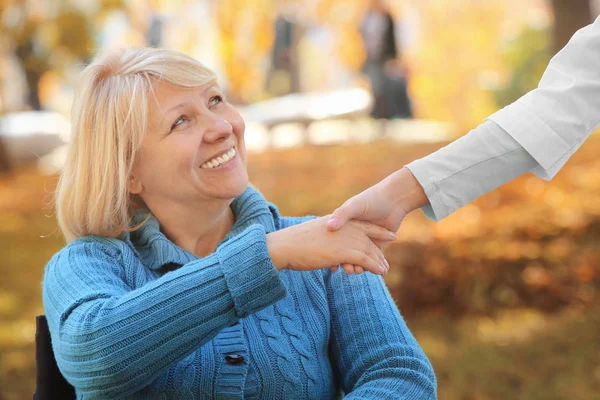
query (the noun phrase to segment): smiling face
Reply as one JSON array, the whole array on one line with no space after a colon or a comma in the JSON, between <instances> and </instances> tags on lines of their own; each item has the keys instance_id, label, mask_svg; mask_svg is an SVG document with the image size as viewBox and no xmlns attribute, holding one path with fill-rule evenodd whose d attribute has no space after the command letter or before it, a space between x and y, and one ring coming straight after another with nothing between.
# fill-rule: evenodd
<instances>
[{"instance_id":1,"label":"smiling face","mask_svg":"<svg viewBox=\"0 0 600 400\"><path fill-rule=\"evenodd\" d=\"M162 82L154 86L154 96L150 96L148 111L148 129L136 158L129 184L130 193L138 194L150 209L174 203L195 207L200 202L219 200L232 200L243 193L249 183L246 168L246 150L244 142L244 121L234 107L225 100L217 84L210 83L194 88L185 88Z\"/></svg>"}]
</instances>

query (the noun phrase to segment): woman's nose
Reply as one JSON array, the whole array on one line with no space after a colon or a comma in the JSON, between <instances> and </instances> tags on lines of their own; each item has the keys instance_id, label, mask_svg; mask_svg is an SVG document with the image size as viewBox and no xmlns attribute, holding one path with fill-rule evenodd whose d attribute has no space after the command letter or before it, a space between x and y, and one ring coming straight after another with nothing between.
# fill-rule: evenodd
<instances>
[{"instance_id":1,"label":"woman's nose","mask_svg":"<svg viewBox=\"0 0 600 400\"><path fill-rule=\"evenodd\" d=\"M208 143L213 143L225 140L233 133L233 127L227 120L217 116L213 116L210 122L208 122L208 125L204 135L203 140Z\"/></svg>"}]
</instances>

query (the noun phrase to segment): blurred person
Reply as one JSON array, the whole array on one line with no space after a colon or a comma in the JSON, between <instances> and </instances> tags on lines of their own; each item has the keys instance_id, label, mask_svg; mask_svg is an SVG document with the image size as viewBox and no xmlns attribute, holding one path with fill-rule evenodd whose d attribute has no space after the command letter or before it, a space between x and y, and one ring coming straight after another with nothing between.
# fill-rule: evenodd
<instances>
[{"instance_id":1,"label":"blurred person","mask_svg":"<svg viewBox=\"0 0 600 400\"><path fill-rule=\"evenodd\" d=\"M351 222L334 234L326 230L326 218L286 218L255 189L248 185L243 119L223 97L214 73L187 55L162 49L128 49L99 56L84 70L73 106L73 132L67 160L56 193L57 218L68 243L47 264L43 282L43 301L57 363L63 375L75 387L78 398L200 398L331 399L343 390L347 398L408 399L436 399L436 381L432 366L404 322L380 275L390 268L376 244L394 239L394 233L370 223ZM326 268L336 264L359 265L372 273L349 275Z\"/></svg>"},{"instance_id":2,"label":"blurred person","mask_svg":"<svg viewBox=\"0 0 600 400\"><path fill-rule=\"evenodd\" d=\"M439 221L480 196L530 171L543 180L551 180L600 123L600 18L591 24L577 31L565 47L552 58L539 83L538 87L511 104L492 115L482 124L467 134L434 153L408 164L379 183L347 201L332 214L327 227L333 231L342 227L348 220L357 219L376 223L391 230L397 230L406 214L420 207L428 218Z\"/></svg>"},{"instance_id":3,"label":"blurred person","mask_svg":"<svg viewBox=\"0 0 600 400\"><path fill-rule=\"evenodd\" d=\"M412 108L408 95L406 75L401 67L396 37L396 27L393 17L387 9L383 0L371 0L366 14L362 22L360 30L366 54L366 59L363 67L363 71L369 79L374 98L374 106L371 112L372 118L394 118L399 117L408 118L412 117Z\"/></svg>"},{"instance_id":4,"label":"blurred person","mask_svg":"<svg viewBox=\"0 0 600 400\"><path fill-rule=\"evenodd\" d=\"M300 85L298 55L298 43L301 29L298 19L297 21L298 6L292 3L282 3L279 8L274 27L274 40L271 52L271 63L266 80L267 90L271 93L279 96L299 92L300 90Z\"/></svg>"},{"instance_id":5,"label":"blurred person","mask_svg":"<svg viewBox=\"0 0 600 400\"><path fill-rule=\"evenodd\" d=\"M145 33L145 37L147 44L151 47L158 47L162 45L163 39L163 31L165 22L165 18L161 15L153 11L152 10L149 20L148 26Z\"/></svg>"}]
</instances>

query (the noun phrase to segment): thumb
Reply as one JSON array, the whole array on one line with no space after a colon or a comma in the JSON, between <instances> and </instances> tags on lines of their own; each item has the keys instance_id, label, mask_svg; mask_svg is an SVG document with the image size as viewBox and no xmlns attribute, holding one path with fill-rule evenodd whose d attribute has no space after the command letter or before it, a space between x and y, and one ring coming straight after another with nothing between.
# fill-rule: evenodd
<instances>
[{"instance_id":1,"label":"thumb","mask_svg":"<svg viewBox=\"0 0 600 400\"><path fill-rule=\"evenodd\" d=\"M347 221L355 217L356 212L350 201L348 201L336 209L329 218L327 222L327 227L329 231L336 231L343 227Z\"/></svg>"}]
</instances>

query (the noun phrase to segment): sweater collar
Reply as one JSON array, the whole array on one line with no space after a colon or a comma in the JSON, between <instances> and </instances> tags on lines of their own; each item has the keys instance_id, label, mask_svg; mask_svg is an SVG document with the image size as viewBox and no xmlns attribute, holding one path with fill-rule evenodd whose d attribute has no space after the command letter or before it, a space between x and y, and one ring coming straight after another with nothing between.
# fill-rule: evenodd
<instances>
[{"instance_id":1,"label":"sweater collar","mask_svg":"<svg viewBox=\"0 0 600 400\"><path fill-rule=\"evenodd\" d=\"M174 264L183 265L189 262L200 258L170 241L161 231L159 222L149 211L145 210L136 213L133 217L133 222L137 224L148 218L147 222L135 231L122 233L119 238L131 247L145 266L153 270L157 270L168 264ZM232 202L231 207L236 219L232 228L225 237L219 242L218 247L233 237L238 235L251 225L258 224L264 227L267 234L278 229L280 216L275 206L267 202L260 192L250 185L244 192Z\"/></svg>"}]
</instances>

